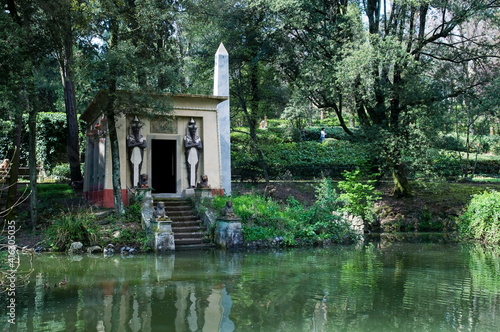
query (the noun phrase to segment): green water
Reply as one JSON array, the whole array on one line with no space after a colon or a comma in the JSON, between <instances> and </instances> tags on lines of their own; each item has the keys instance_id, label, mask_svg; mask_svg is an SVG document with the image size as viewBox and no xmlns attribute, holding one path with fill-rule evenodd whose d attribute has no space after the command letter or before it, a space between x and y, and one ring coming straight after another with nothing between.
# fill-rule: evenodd
<instances>
[{"instance_id":1,"label":"green water","mask_svg":"<svg viewBox=\"0 0 500 332\"><path fill-rule=\"evenodd\" d=\"M26 285L16 281L15 310L16 325L7 324L2 313L0 328L5 330L30 331L494 331L500 330L500 260L499 251L447 243L419 243L378 241L363 246L278 250L229 252L224 251L180 252L162 256L148 255L131 257L73 256L47 254L37 255L33 261L34 270ZM7 292L0 295L0 313L7 312ZM26 258L18 273L18 280L27 267ZM55 287L66 276L68 284Z\"/></svg>"}]
</instances>

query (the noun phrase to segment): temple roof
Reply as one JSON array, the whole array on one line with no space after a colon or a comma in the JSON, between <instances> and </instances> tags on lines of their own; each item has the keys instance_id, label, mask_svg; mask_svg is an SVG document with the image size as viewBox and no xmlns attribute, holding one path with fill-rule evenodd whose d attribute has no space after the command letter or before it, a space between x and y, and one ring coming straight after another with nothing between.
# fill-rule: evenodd
<instances>
[{"instance_id":1,"label":"temple roof","mask_svg":"<svg viewBox=\"0 0 500 332\"><path fill-rule=\"evenodd\" d=\"M228 99L228 97L224 96L189 94L156 93L144 92L136 92L119 90L116 91L117 101L115 109L116 114L156 113L158 115L167 115L172 114L175 109L199 109L216 111L219 103ZM88 123L92 123L96 118L103 114L109 100L109 91L101 89L79 118Z\"/></svg>"}]
</instances>

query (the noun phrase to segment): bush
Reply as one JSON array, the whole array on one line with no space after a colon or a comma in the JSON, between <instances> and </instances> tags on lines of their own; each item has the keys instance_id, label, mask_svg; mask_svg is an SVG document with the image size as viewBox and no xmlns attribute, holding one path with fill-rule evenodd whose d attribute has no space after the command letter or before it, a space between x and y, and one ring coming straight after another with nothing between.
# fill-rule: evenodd
<instances>
[{"instance_id":1,"label":"bush","mask_svg":"<svg viewBox=\"0 0 500 332\"><path fill-rule=\"evenodd\" d=\"M125 221L127 222L140 223L141 221L142 216L143 198L142 196L138 196L133 200L131 200L131 204L125 207Z\"/></svg>"},{"instance_id":2,"label":"bush","mask_svg":"<svg viewBox=\"0 0 500 332\"><path fill-rule=\"evenodd\" d=\"M458 138L455 136L448 135L444 135L442 136L438 136L434 142L434 144L433 144L435 148L448 150L455 151L466 151L465 143L462 139Z\"/></svg>"},{"instance_id":3,"label":"bush","mask_svg":"<svg viewBox=\"0 0 500 332\"><path fill-rule=\"evenodd\" d=\"M485 192L481 194L477 194L473 196L464 213L460 218L458 225L459 232L462 237L481 241L487 243L496 244L500 244L500 193L495 191Z\"/></svg>"},{"instance_id":4,"label":"bush","mask_svg":"<svg viewBox=\"0 0 500 332\"><path fill-rule=\"evenodd\" d=\"M47 228L46 233L49 244L53 249L63 251L69 248L69 245L73 242L78 241L87 246L96 245L100 238L100 227L95 221L92 215L89 214L88 211L81 211L77 213L63 213L54 218L52 224Z\"/></svg>"},{"instance_id":5,"label":"bush","mask_svg":"<svg viewBox=\"0 0 500 332\"><path fill-rule=\"evenodd\" d=\"M356 235L352 232L348 223L341 221L339 217L332 214L331 201L332 190L325 187L326 191L319 195L318 203L310 207L305 207L292 197L287 200L287 204L281 205L268 198L257 195L232 196L233 207L235 214L242 218L244 236L246 241L269 240L280 237L285 245L295 245L297 240L306 240L310 242L321 241L329 238L332 242L343 243L354 241ZM228 197L215 197L213 207L218 210L222 209Z\"/></svg>"},{"instance_id":6,"label":"bush","mask_svg":"<svg viewBox=\"0 0 500 332\"><path fill-rule=\"evenodd\" d=\"M352 172L343 172L346 180L338 182L338 187L341 192L338 198L344 202L344 206L342 210L350 214L361 217L365 221L373 221L375 214L373 210L374 204L381 197L377 196L381 193L376 191L374 186L375 180L369 179L364 181L360 169Z\"/></svg>"},{"instance_id":7,"label":"bush","mask_svg":"<svg viewBox=\"0 0 500 332\"><path fill-rule=\"evenodd\" d=\"M344 170L351 170L357 167L361 168L369 164L372 157L369 151L364 146L343 141L328 139L322 144L315 142L309 141L297 143L287 143L264 146L265 159L270 167L271 176L278 176L289 172L295 177L303 179L314 177L322 174L326 176L335 177L340 177Z\"/></svg>"},{"instance_id":8,"label":"bush","mask_svg":"<svg viewBox=\"0 0 500 332\"><path fill-rule=\"evenodd\" d=\"M53 176L57 177L61 180L70 180L71 176L71 172L69 163L60 163L53 167L51 171L49 172L51 176ZM83 162L80 166L80 168L83 175L84 172L84 164Z\"/></svg>"},{"instance_id":9,"label":"bush","mask_svg":"<svg viewBox=\"0 0 500 332\"><path fill-rule=\"evenodd\" d=\"M54 167L51 172L50 172L52 176L55 176L65 180L70 179L70 165L67 163L63 163L65 164L59 164Z\"/></svg>"}]
</instances>

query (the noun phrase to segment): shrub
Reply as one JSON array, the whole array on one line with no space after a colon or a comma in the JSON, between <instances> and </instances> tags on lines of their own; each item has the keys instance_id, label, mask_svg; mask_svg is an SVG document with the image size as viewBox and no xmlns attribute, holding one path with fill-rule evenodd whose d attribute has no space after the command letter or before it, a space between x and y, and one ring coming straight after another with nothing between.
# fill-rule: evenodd
<instances>
[{"instance_id":1,"label":"shrub","mask_svg":"<svg viewBox=\"0 0 500 332\"><path fill-rule=\"evenodd\" d=\"M82 242L85 246L96 245L100 237L100 227L95 221L92 215L85 211L81 211L77 213L63 213L54 218L52 224L47 228L46 232L49 244L54 250L66 250L71 243L77 241Z\"/></svg>"},{"instance_id":2,"label":"shrub","mask_svg":"<svg viewBox=\"0 0 500 332\"><path fill-rule=\"evenodd\" d=\"M462 237L468 238L494 244L500 244L500 193L495 191L481 193L473 196L464 213L460 218L458 225L459 231Z\"/></svg>"},{"instance_id":3,"label":"shrub","mask_svg":"<svg viewBox=\"0 0 500 332\"><path fill-rule=\"evenodd\" d=\"M141 195L134 200L130 202L132 203L125 207L125 221L128 222L132 222L139 223L141 222L142 214L142 209L143 203L142 205L143 198Z\"/></svg>"},{"instance_id":4,"label":"shrub","mask_svg":"<svg viewBox=\"0 0 500 332\"><path fill-rule=\"evenodd\" d=\"M319 185L316 189L316 204L320 207L330 211L334 211L339 205L339 196L333 182L330 178L323 178Z\"/></svg>"},{"instance_id":5,"label":"shrub","mask_svg":"<svg viewBox=\"0 0 500 332\"><path fill-rule=\"evenodd\" d=\"M466 151L465 144L465 142L461 139L451 135L441 135L443 136L438 136L435 140L433 146L439 149L444 149L454 151Z\"/></svg>"},{"instance_id":6,"label":"shrub","mask_svg":"<svg viewBox=\"0 0 500 332\"><path fill-rule=\"evenodd\" d=\"M298 239L305 240L312 242L328 239L340 243L353 241L355 235L350 229L348 223L340 221L338 216L333 215L331 210L332 190L324 188L320 190L319 203L309 207L305 207L293 197L289 197L287 204L281 205L268 198L257 195L232 196L233 207L235 214L242 218L244 236L246 241L267 240L280 237L285 245L294 245ZM214 197L213 207L218 210L222 209L228 197ZM324 186L330 186L326 180Z\"/></svg>"},{"instance_id":7,"label":"shrub","mask_svg":"<svg viewBox=\"0 0 500 332\"><path fill-rule=\"evenodd\" d=\"M68 163L62 163L64 164L59 164L54 167L51 172L51 175L59 177L63 179L69 179L70 177L70 167Z\"/></svg>"},{"instance_id":8,"label":"shrub","mask_svg":"<svg viewBox=\"0 0 500 332\"><path fill-rule=\"evenodd\" d=\"M338 182L338 187L341 192L338 198L344 202L344 206L342 210L350 214L361 217L364 221L373 221L375 215L373 210L374 204L380 197L374 186L375 180L369 179L363 181L362 175L360 169L352 172L344 171L345 181Z\"/></svg>"}]
</instances>

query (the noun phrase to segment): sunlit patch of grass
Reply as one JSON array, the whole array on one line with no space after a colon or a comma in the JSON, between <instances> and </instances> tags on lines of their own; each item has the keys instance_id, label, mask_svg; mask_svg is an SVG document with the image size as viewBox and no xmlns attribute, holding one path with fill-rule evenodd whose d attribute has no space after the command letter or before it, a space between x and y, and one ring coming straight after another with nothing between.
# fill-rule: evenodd
<instances>
[{"instance_id":1,"label":"sunlit patch of grass","mask_svg":"<svg viewBox=\"0 0 500 332\"><path fill-rule=\"evenodd\" d=\"M487 176L479 175L480 176L476 176L471 180L474 182L483 182L496 183L500 183L500 177Z\"/></svg>"}]
</instances>

